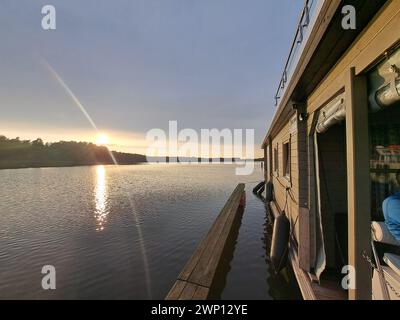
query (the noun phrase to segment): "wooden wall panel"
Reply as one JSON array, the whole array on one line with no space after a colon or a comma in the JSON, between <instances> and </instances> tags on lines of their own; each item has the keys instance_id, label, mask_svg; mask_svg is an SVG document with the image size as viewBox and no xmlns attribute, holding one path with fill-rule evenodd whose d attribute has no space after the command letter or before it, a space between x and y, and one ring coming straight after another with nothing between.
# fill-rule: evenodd
<instances>
[{"instance_id":1,"label":"wooden wall panel","mask_svg":"<svg viewBox=\"0 0 400 320\"><path fill-rule=\"evenodd\" d=\"M399 30L400 22L400 1L396 0L392 0L382 9L380 13L371 23L359 36L356 40L325 78L310 95L307 100L308 112L311 113L318 109L327 101L343 88L345 83L348 71L352 67L354 67L357 75L361 73L378 59L382 57L385 51L400 41L400 34Z\"/></svg>"}]
</instances>

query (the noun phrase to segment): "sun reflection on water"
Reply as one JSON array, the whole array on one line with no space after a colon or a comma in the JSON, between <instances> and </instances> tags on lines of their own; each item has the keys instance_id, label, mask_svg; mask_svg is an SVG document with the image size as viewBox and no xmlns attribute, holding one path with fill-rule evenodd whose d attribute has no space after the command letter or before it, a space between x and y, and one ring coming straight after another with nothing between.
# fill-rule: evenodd
<instances>
[{"instance_id":1,"label":"sun reflection on water","mask_svg":"<svg viewBox=\"0 0 400 320\"><path fill-rule=\"evenodd\" d=\"M108 212L107 207L107 197L106 176L105 167L101 165L96 167L96 175L95 198L95 211L96 227L96 231L103 231L105 225L107 221Z\"/></svg>"}]
</instances>

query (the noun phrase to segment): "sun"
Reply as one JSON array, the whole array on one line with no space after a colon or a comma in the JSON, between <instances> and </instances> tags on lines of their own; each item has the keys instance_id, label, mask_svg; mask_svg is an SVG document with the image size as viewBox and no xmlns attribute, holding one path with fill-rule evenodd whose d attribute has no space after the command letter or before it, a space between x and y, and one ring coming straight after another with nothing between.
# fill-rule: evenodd
<instances>
[{"instance_id":1,"label":"sun","mask_svg":"<svg viewBox=\"0 0 400 320\"><path fill-rule=\"evenodd\" d=\"M96 144L99 145L107 145L109 142L109 137L105 134L101 134L97 136L96 140Z\"/></svg>"}]
</instances>

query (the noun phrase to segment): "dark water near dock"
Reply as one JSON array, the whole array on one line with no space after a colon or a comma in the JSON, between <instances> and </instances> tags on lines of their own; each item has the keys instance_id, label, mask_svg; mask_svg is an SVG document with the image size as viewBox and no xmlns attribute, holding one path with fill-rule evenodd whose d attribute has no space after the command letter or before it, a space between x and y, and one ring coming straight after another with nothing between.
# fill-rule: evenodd
<instances>
[{"instance_id":1,"label":"dark water near dock","mask_svg":"<svg viewBox=\"0 0 400 320\"><path fill-rule=\"evenodd\" d=\"M227 277L223 283L222 299L283 299L300 298L294 280L283 275L274 276L267 261L268 241L271 232L264 203L251 194L251 190L262 177L262 173L258 165L252 176L235 176L234 165L170 165L106 166L4 170L0 171L0 298L37 299L163 299L169 290L183 266L207 231L238 182L253 182L246 185L247 205L242 217ZM56 269L56 290L44 291L41 286L42 275L41 270L44 265L53 265Z\"/></svg>"}]
</instances>

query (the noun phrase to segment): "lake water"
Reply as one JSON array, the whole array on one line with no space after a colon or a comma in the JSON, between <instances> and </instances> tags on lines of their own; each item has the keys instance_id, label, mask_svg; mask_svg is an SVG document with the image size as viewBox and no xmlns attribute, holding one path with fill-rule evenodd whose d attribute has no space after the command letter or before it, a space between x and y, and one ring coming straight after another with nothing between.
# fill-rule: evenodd
<instances>
[{"instance_id":1,"label":"lake water","mask_svg":"<svg viewBox=\"0 0 400 320\"><path fill-rule=\"evenodd\" d=\"M233 252L233 256L221 295L222 299L284 299L301 298L291 275L273 275L267 257L271 231L264 203L250 193L257 181L262 181L262 172L258 164L252 176L235 176L235 165L171 165L104 166L0 170L0 298L39 299L163 299L171 287L180 271L210 227L237 183L246 181L247 203ZM41 270L44 265L53 265L56 270L56 290L43 290L41 286L42 277Z\"/></svg>"}]
</instances>

